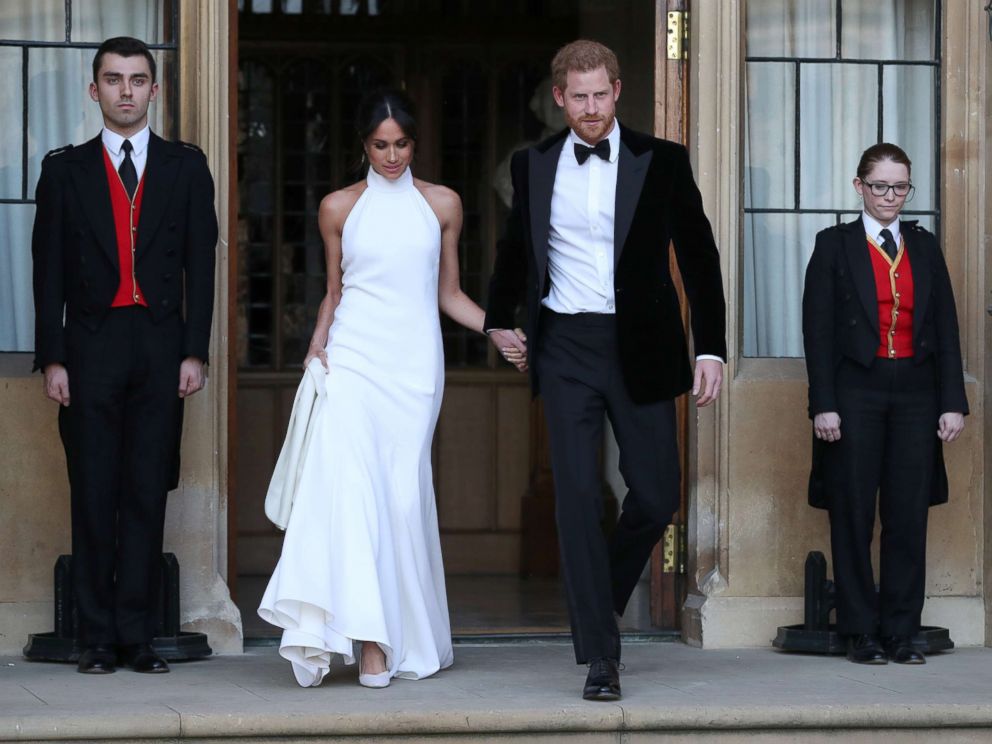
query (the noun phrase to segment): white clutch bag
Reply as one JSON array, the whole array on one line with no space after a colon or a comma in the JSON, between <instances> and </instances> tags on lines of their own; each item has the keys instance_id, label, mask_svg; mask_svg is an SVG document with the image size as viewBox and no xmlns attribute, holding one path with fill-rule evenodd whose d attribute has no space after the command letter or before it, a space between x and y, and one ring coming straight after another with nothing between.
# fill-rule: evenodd
<instances>
[{"instance_id":1,"label":"white clutch bag","mask_svg":"<svg viewBox=\"0 0 992 744\"><path fill-rule=\"evenodd\" d=\"M313 358L306 368L297 391L288 426L286 437L275 466L266 495L264 506L266 517L280 529L285 530L288 524L306 454L314 420L326 396L325 381L327 372L318 358Z\"/></svg>"}]
</instances>

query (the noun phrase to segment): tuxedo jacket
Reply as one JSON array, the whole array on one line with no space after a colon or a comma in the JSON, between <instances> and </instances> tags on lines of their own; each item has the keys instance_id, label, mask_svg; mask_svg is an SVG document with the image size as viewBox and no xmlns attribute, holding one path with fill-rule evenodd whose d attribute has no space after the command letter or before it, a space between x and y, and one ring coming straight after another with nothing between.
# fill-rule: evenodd
<instances>
[{"instance_id":1,"label":"tuxedo jacket","mask_svg":"<svg viewBox=\"0 0 992 744\"><path fill-rule=\"evenodd\" d=\"M835 387L835 370L845 357L866 368L872 364L880 343L879 317L876 286L863 223L860 217L855 221L825 229L817 235L814 250L806 271L803 305L803 336L809 386L809 416L837 410ZM934 236L912 220L901 222L901 230L913 277L914 293L912 340L915 363L919 364L931 357L935 359L938 376L938 400L940 412L968 413L956 311L952 289L945 261Z\"/></svg>"},{"instance_id":2,"label":"tuxedo jacket","mask_svg":"<svg viewBox=\"0 0 992 744\"><path fill-rule=\"evenodd\" d=\"M866 368L874 361L880 342L877 290L863 222L860 217L854 221L825 229L817 235L814 250L806 271L803 299L803 336L809 388L809 416L837 411L835 379L838 366L845 358ZM931 358L936 362L938 411L968 413L956 310L947 267L935 237L912 220L902 221L900 226L913 277L914 297L912 337L914 363L920 364ZM808 499L811 506L829 508L823 463L828 445L814 437ZM948 486L941 445L937 442L930 504L945 503L948 498Z\"/></svg>"},{"instance_id":3,"label":"tuxedo jacket","mask_svg":"<svg viewBox=\"0 0 992 744\"><path fill-rule=\"evenodd\" d=\"M635 402L646 403L673 398L691 388L692 376L678 298L669 270L669 242L673 242L689 305L695 353L726 357L725 306L718 251L692 174L687 151L681 145L642 134L621 126L616 192L614 246L614 292L620 362L627 391ZM568 133L567 129L537 145L514 154L510 162L514 197L504 234L498 243L494 271L490 283L485 328L513 328L519 299L526 295L528 345L532 391L538 395L540 388L537 354L541 344L540 303L549 292L548 244L552 195L559 157Z\"/></svg>"},{"instance_id":4,"label":"tuxedo jacket","mask_svg":"<svg viewBox=\"0 0 992 744\"><path fill-rule=\"evenodd\" d=\"M36 191L36 214L32 241L34 298L36 311L35 370L67 359L66 323L70 321L95 333L109 311L119 285L120 273L112 206L100 135L82 145L54 150L45 157ZM148 147L134 267L136 278L155 323L173 314L184 312L182 353L206 362L213 306L215 250L219 230L214 209L214 186L203 152L193 145L166 141L151 132Z\"/></svg>"}]
</instances>

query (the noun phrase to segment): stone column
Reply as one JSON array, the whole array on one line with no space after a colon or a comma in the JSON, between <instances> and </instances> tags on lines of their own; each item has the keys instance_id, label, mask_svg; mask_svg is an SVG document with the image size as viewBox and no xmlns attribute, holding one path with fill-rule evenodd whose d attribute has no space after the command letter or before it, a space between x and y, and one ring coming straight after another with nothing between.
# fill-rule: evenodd
<instances>
[{"instance_id":1,"label":"stone column","mask_svg":"<svg viewBox=\"0 0 992 744\"><path fill-rule=\"evenodd\" d=\"M180 82L180 138L204 149L215 184L220 237L217 248L216 293L207 387L186 403L180 488L170 495L165 540L166 549L177 553L181 572L183 629L207 632L212 649L219 653L239 653L242 649L242 630L240 614L231 599L226 582L227 564L228 469L228 328L229 266L228 237L234 226L229 224L229 93L231 83L229 59L229 3L180 0L179 78Z\"/></svg>"}]
</instances>

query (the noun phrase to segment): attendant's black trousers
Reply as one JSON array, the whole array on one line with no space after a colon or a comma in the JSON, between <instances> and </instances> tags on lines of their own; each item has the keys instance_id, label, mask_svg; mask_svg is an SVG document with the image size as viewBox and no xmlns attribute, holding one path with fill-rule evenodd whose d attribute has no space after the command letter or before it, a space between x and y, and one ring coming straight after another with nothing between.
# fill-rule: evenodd
<instances>
[{"instance_id":1,"label":"attendant's black trousers","mask_svg":"<svg viewBox=\"0 0 992 744\"><path fill-rule=\"evenodd\" d=\"M841 440L827 447L824 463L828 492L838 631L847 634L914 635L919 629L925 591L925 563L927 520L933 477L938 422L936 373L932 359L918 366L912 359L878 359L867 369L845 359L836 375L836 395L841 423ZM876 509L876 498L881 525L879 590L877 595L870 556Z\"/></svg>"},{"instance_id":2,"label":"attendant's black trousers","mask_svg":"<svg viewBox=\"0 0 992 744\"><path fill-rule=\"evenodd\" d=\"M624 385L617 346L615 315L590 314L564 315L542 310L537 360L541 394L549 432L556 497L556 517L567 601L577 662L581 664L598 657L620 659L620 639L614 612L622 613L652 551L679 505L679 469L673 401L640 405L631 400ZM619 520L608 541L600 525L603 514L603 482L599 454L603 439L604 412L610 419L619 447L619 467L629 490L623 501Z\"/></svg>"},{"instance_id":3,"label":"attendant's black trousers","mask_svg":"<svg viewBox=\"0 0 992 744\"><path fill-rule=\"evenodd\" d=\"M112 308L95 333L70 319L66 329L70 406L60 408L59 424L68 466L71 491L72 581L80 628L81 644L130 644L150 642L154 628L154 611L160 586L160 569L167 489L174 462L181 405L178 392L182 328L177 314L153 324L146 307Z\"/></svg>"}]
</instances>

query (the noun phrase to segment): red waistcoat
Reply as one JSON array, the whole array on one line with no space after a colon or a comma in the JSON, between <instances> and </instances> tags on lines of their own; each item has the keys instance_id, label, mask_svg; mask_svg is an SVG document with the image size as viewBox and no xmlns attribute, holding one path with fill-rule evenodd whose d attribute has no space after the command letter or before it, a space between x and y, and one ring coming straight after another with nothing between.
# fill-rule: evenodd
<instances>
[{"instance_id":1,"label":"red waistcoat","mask_svg":"<svg viewBox=\"0 0 992 744\"><path fill-rule=\"evenodd\" d=\"M111 306L120 307L135 305L148 306L138 286L134 263L134 252L138 239L137 229L139 221L144 181L142 174L133 202L130 200L106 148L103 149L104 161L109 185L114 222L120 273L120 280L118 289Z\"/></svg>"},{"instance_id":2,"label":"red waistcoat","mask_svg":"<svg viewBox=\"0 0 992 744\"><path fill-rule=\"evenodd\" d=\"M871 259L875 283L879 316L880 344L875 356L893 359L913 357L912 333L913 323L914 289L911 266L902 239L896 257L893 261L879 245L869 238L868 249Z\"/></svg>"}]
</instances>

